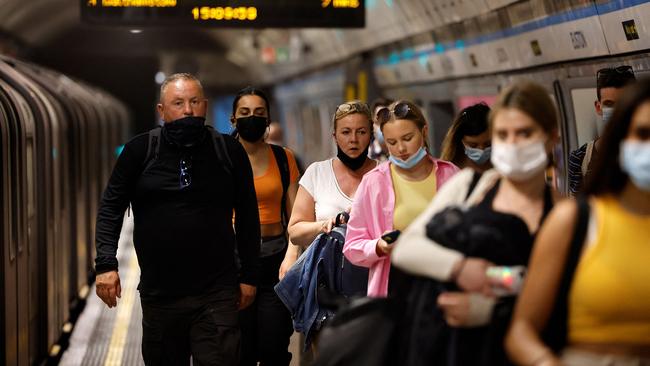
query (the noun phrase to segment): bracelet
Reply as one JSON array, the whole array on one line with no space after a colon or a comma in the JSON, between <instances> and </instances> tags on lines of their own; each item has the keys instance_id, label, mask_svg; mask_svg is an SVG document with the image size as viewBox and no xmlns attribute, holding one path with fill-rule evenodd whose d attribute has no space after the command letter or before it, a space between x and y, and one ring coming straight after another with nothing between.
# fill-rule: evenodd
<instances>
[{"instance_id":1,"label":"bracelet","mask_svg":"<svg viewBox=\"0 0 650 366\"><path fill-rule=\"evenodd\" d=\"M553 356L553 354L551 351L547 350L546 351L533 360L530 364L529 362L529 366L537 366L540 364L544 361Z\"/></svg>"}]
</instances>

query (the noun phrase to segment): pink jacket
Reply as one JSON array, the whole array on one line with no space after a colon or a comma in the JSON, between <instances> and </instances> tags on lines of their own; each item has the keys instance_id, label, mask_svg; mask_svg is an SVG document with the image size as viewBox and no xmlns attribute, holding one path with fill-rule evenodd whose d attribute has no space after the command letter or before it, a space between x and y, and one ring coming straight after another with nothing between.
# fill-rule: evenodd
<instances>
[{"instance_id":1,"label":"pink jacket","mask_svg":"<svg viewBox=\"0 0 650 366\"><path fill-rule=\"evenodd\" d=\"M395 200L389 162L384 162L366 174L356 191L349 221L347 227L346 240L342 251L351 263L369 268L368 296L377 297L383 297L387 295L390 266L390 258L386 256L379 257L376 252L376 242L385 231L393 230L393 219ZM459 170L455 165L449 162L430 157L434 163L436 173L437 191L452 176Z\"/></svg>"}]
</instances>

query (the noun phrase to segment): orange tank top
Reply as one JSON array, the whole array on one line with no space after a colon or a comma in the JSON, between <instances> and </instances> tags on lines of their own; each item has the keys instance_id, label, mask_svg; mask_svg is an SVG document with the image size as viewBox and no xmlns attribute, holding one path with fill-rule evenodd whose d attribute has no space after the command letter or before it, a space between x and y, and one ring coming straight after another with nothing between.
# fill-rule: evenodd
<instances>
[{"instance_id":1,"label":"orange tank top","mask_svg":"<svg viewBox=\"0 0 650 366\"><path fill-rule=\"evenodd\" d=\"M281 223L281 203L283 191L280 171L272 150L270 146L267 146L268 156L268 165L266 171L261 175L254 177L254 183L258 205L260 220L261 225ZM290 175L290 184L296 183L299 177L299 173L295 159L293 154L290 150L285 148L287 157Z\"/></svg>"}]
</instances>

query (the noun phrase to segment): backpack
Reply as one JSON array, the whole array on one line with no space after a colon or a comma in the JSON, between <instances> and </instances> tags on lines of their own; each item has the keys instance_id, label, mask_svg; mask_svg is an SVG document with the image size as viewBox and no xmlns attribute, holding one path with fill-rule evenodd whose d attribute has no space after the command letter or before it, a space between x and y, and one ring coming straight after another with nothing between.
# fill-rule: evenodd
<instances>
[{"instance_id":1,"label":"backpack","mask_svg":"<svg viewBox=\"0 0 650 366\"><path fill-rule=\"evenodd\" d=\"M210 132L212 139L214 149L218 160L222 165L226 171L227 174L232 175L234 167L229 155L223 135L210 126L206 126ZM149 131L148 136L147 152L142 165L144 167L143 171L150 167L159 156L160 144L162 130L161 126L159 126Z\"/></svg>"},{"instance_id":2,"label":"backpack","mask_svg":"<svg viewBox=\"0 0 650 366\"><path fill-rule=\"evenodd\" d=\"M283 225L286 231L288 221L286 214L286 196L290 179L290 173L287 154L283 147L274 144L270 144L273 153L280 172L283 191L281 207L281 215ZM206 125L212 137L213 146L219 162L221 163L228 174L232 175L234 167L229 155L223 135L210 126ZM159 153L162 127L159 126L149 131L148 138L147 152L142 165L145 171L158 157Z\"/></svg>"}]
</instances>

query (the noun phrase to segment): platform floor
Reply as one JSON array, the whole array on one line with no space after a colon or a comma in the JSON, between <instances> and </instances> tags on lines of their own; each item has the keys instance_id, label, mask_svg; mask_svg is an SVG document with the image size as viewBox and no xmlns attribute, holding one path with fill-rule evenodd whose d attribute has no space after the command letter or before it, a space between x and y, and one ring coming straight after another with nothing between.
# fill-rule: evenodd
<instances>
[{"instance_id":1,"label":"platform floor","mask_svg":"<svg viewBox=\"0 0 650 366\"><path fill-rule=\"evenodd\" d=\"M126 217L123 225L118 252L122 290L122 298L118 300L118 306L110 309L96 296L94 284L91 289L86 306L76 323L71 336L69 346L62 356L59 365L70 366L82 365L87 366L115 366L122 365L135 366L144 365L141 354L141 348L142 328L141 324L142 312L137 287L139 279L139 269L132 241L133 223L132 218ZM290 366L298 366L300 362L298 333L294 333L291 339L290 351L294 355Z\"/></svg>"}]
</instances>

